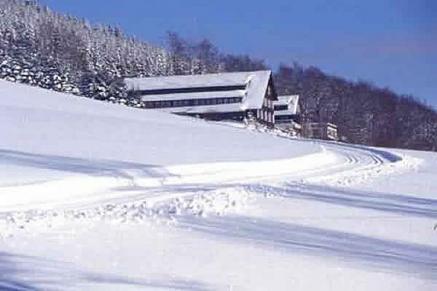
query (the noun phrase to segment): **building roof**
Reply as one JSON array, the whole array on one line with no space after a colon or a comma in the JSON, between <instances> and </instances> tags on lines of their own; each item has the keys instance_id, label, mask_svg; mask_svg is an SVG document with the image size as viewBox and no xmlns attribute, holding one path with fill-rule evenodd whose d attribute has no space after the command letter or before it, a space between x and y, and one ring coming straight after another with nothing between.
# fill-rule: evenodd
<instances>
[{"instance_id":1,"label":"building roof","mask_svg":"<svg viewBox=\"0 0 437 291\"><path fill-rule=\"evenodd\" d=\"M299 95L289 95L285 96L278 96L278 101L273 102L276 105L286 105L288 106L288 110L284 110L283 114L299 114L300 109L299 104ZM279 111L274 114L279 115L283 112Z\"/></svg>"},{"instance_id":2,"label":"building roof","mask_svg":"<svg viewBox=\"0 0 437 291\"><path fill-rule=\"evenodd\" d=\"M126 78L125 82L129 91L138 91L143 101L170 100L182 100L188 98L192 99L201 98L234 97L243 97L243 101L239 105L241 110L261 108L272 75L271 71L264 71L224 73L197 75L168 76L162 77L136 78Z\"/></svg>"}]
</instances>

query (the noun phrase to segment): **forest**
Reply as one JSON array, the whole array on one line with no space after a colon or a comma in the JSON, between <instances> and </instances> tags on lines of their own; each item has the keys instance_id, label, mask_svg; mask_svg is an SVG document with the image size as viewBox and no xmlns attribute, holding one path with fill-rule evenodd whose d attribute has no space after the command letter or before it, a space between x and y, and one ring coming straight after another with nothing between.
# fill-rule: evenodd
<instances>
[{"instance_id":1,"label":"forest","mask_svg":"<svg viewBox=\"0 0 437 291\"><path fill-rule=\"evenodd\" d=\"M0 78L7 80L106 101L141 107L141 101L128 98L122 81L124 77L138 77L210 73L270 69L264 60L255 59L247 55L235 55L222 52L209 39L195 40L187 40L173 32L167 32L167 43L165 47L160 47L127 35L119 27L92 24L87 20L55 12L33 0L0 0ZM274 81L279 94L297 94L301 95L302 117L303 121L316 121L337 123L342 141L376 146L393 147L437 151L437 112L432 108L413 96L397 94L388 88L380 88L365 81L352 81L345 78L330 75L313 66L304 66L297 63L280 65L274 72Z\"/></svg>"}]
</instances>

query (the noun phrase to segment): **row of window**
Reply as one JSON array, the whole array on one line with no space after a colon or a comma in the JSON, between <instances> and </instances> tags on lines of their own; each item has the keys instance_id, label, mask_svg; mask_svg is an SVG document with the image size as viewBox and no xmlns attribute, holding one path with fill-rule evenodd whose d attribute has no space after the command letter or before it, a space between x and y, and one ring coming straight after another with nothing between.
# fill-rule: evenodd
<instances>
[{"instance_id":1,"label":"row of window","mask_svg":"<svg viewBox=\"0 0 437 291\"><path fill-rule=\"evenodd\" d=\"M130 91L130 94L134 94L142 96L149 95L161 95L170 94L187 93L191 93L214 92L220 92L238 90L246 90L246 84L239 84L241 85L218 86L195 87L179 88L158 89L142 90Z\"/></svg>"},{"instance_id":2,"label":"row of window","mask_svg":"<svg viewBox=\"0 0 437 291\"><path fill-rule=\"evenodd\" d=\"M275 105L274 108L275 112L276 111L288 110L288 105Z\"/></svg>"},{"instance_id":3,"label":"row of window","mask_svg":"<svg viewBox=\"0 0 437 291\"><path fill-rule=\"evenodd\" d=\"M242 97L222 97L220 98L214 98L194 99L157 101L145 101L144 103L146 108L162 108L183 107L202 106L223 104L227 104L238 103L242 102ZM257 111L257 118L269 122L273 123L273 110L267 107L263 107L263 109ZM286 123L290 122L296 118L296 115L279 115L274 117L276 123Z\"/></svg>"},{"instance_id":4,"label":"row of window","mask_svg":"<svg viewBox=\"0 0 437 291\"><path fill-rule=\"evenodd\" d=\"M238 103L242 102L242 97L223 97L221 98L215 98L193 99L178 100L158 101L145 101L144 103L146 108L163 108L180 107L203 106L210 105L225 104L229 104Z\"/></svg>"},{"instance_id":5,"label":"row of window","mask_svg":"<svg viewBox=\"0 0 437 291\"><path fill-rule=\"evenodd\" d=\"M291 114L287 114L289 115L275 115L275 120L292 120L298 118L298 116Z\"/></svg>"}]
</instances>

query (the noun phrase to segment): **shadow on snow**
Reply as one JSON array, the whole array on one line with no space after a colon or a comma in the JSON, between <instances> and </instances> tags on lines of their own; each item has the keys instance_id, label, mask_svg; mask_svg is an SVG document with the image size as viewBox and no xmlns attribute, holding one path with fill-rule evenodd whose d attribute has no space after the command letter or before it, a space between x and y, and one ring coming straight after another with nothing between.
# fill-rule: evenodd
<instances>
[{"instance_id":1,"label":"shadow on snow","mask_svg":"<svg viewBox=\"0 0 437 291\"><path fill-rule=\"evenodd\" d=\"M437 200L409 196L405 195L385 193L359 191L351 189L342 189L323 186L313 186L290 184L286 184L283 186L256 185L248 185L247 188L251 191L259 193L270 194L292 199L310 200L338 205L350 207L361 208L393 213L404 215L410 215L431 218L437 218Z\"/></svg>"},{"instance_id":2,"label":"shadow on snow","mask_svg":"<svg viewBox=\"0 0 437 291\"><path fill-rule=\"evenodd\" d=\"M75 158L62 156L37 154L8 150L0 149L0 161L5 164L30 167L34 168L47 169L65 172L98 176L108 176L131 178L127 171L132 170L138 171L142 174L152 177L165 177L170 175L160 166L136 163L110 160L98 160Z\"/></svg>"},{"instance_id":3,"label":"shadow on snow","mask_svg":"<svg viewBox=\"0 0 437 291\"><path fill-rule=\"evenodd\" d=\"M423 245L402 243L343 232L317 228L262 219L238 216L222 217L214 217L204 218L181 217L179 221L181 227L185 227L195 231L263 246L264 247L315 256L325 256L345 262L363 264L374 269L386 271L404 272L430 278L437 279L437 248Z\"/></svg>"},{"instance_id":4,"label":"shadow on snow","mask_svg":"<svg viewBox=\"0 0 437 291\"><path fill-rule=\"evenodd\" d=\"M115 275L91 273L75 270L72 265L38 258L29 256L18 255L7 253L0 253L0 290L60 290L70 286L77 287L94 285L107 284L120 286L120 288L134 287L141 288L150 288L168 290L209 290L212 289L201 283L195 281L170 278L148 279L143 279L131 278Z\"/></svg>"}]
</instances>

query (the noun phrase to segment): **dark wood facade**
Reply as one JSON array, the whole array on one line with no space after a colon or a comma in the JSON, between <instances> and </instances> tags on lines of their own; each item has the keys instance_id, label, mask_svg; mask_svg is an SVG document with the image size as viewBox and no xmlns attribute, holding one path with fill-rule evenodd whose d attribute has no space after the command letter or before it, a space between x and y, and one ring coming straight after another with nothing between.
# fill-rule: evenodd
<instances>
[{"instance_id":1,"label":"dark wood facade","mask_svg":"<svg viewBox=\"0 0 437 291\"><path fill-rule=\"evenodd\" d=\"M276 101L278 97L273 83L273 79L271 78L270 77L269 82L265 94L263 102L262 107L254 112L253 112L256 117L260 122L265 124L269 126L274 126L274 101Z\"/></svg>"}]
</instances>

